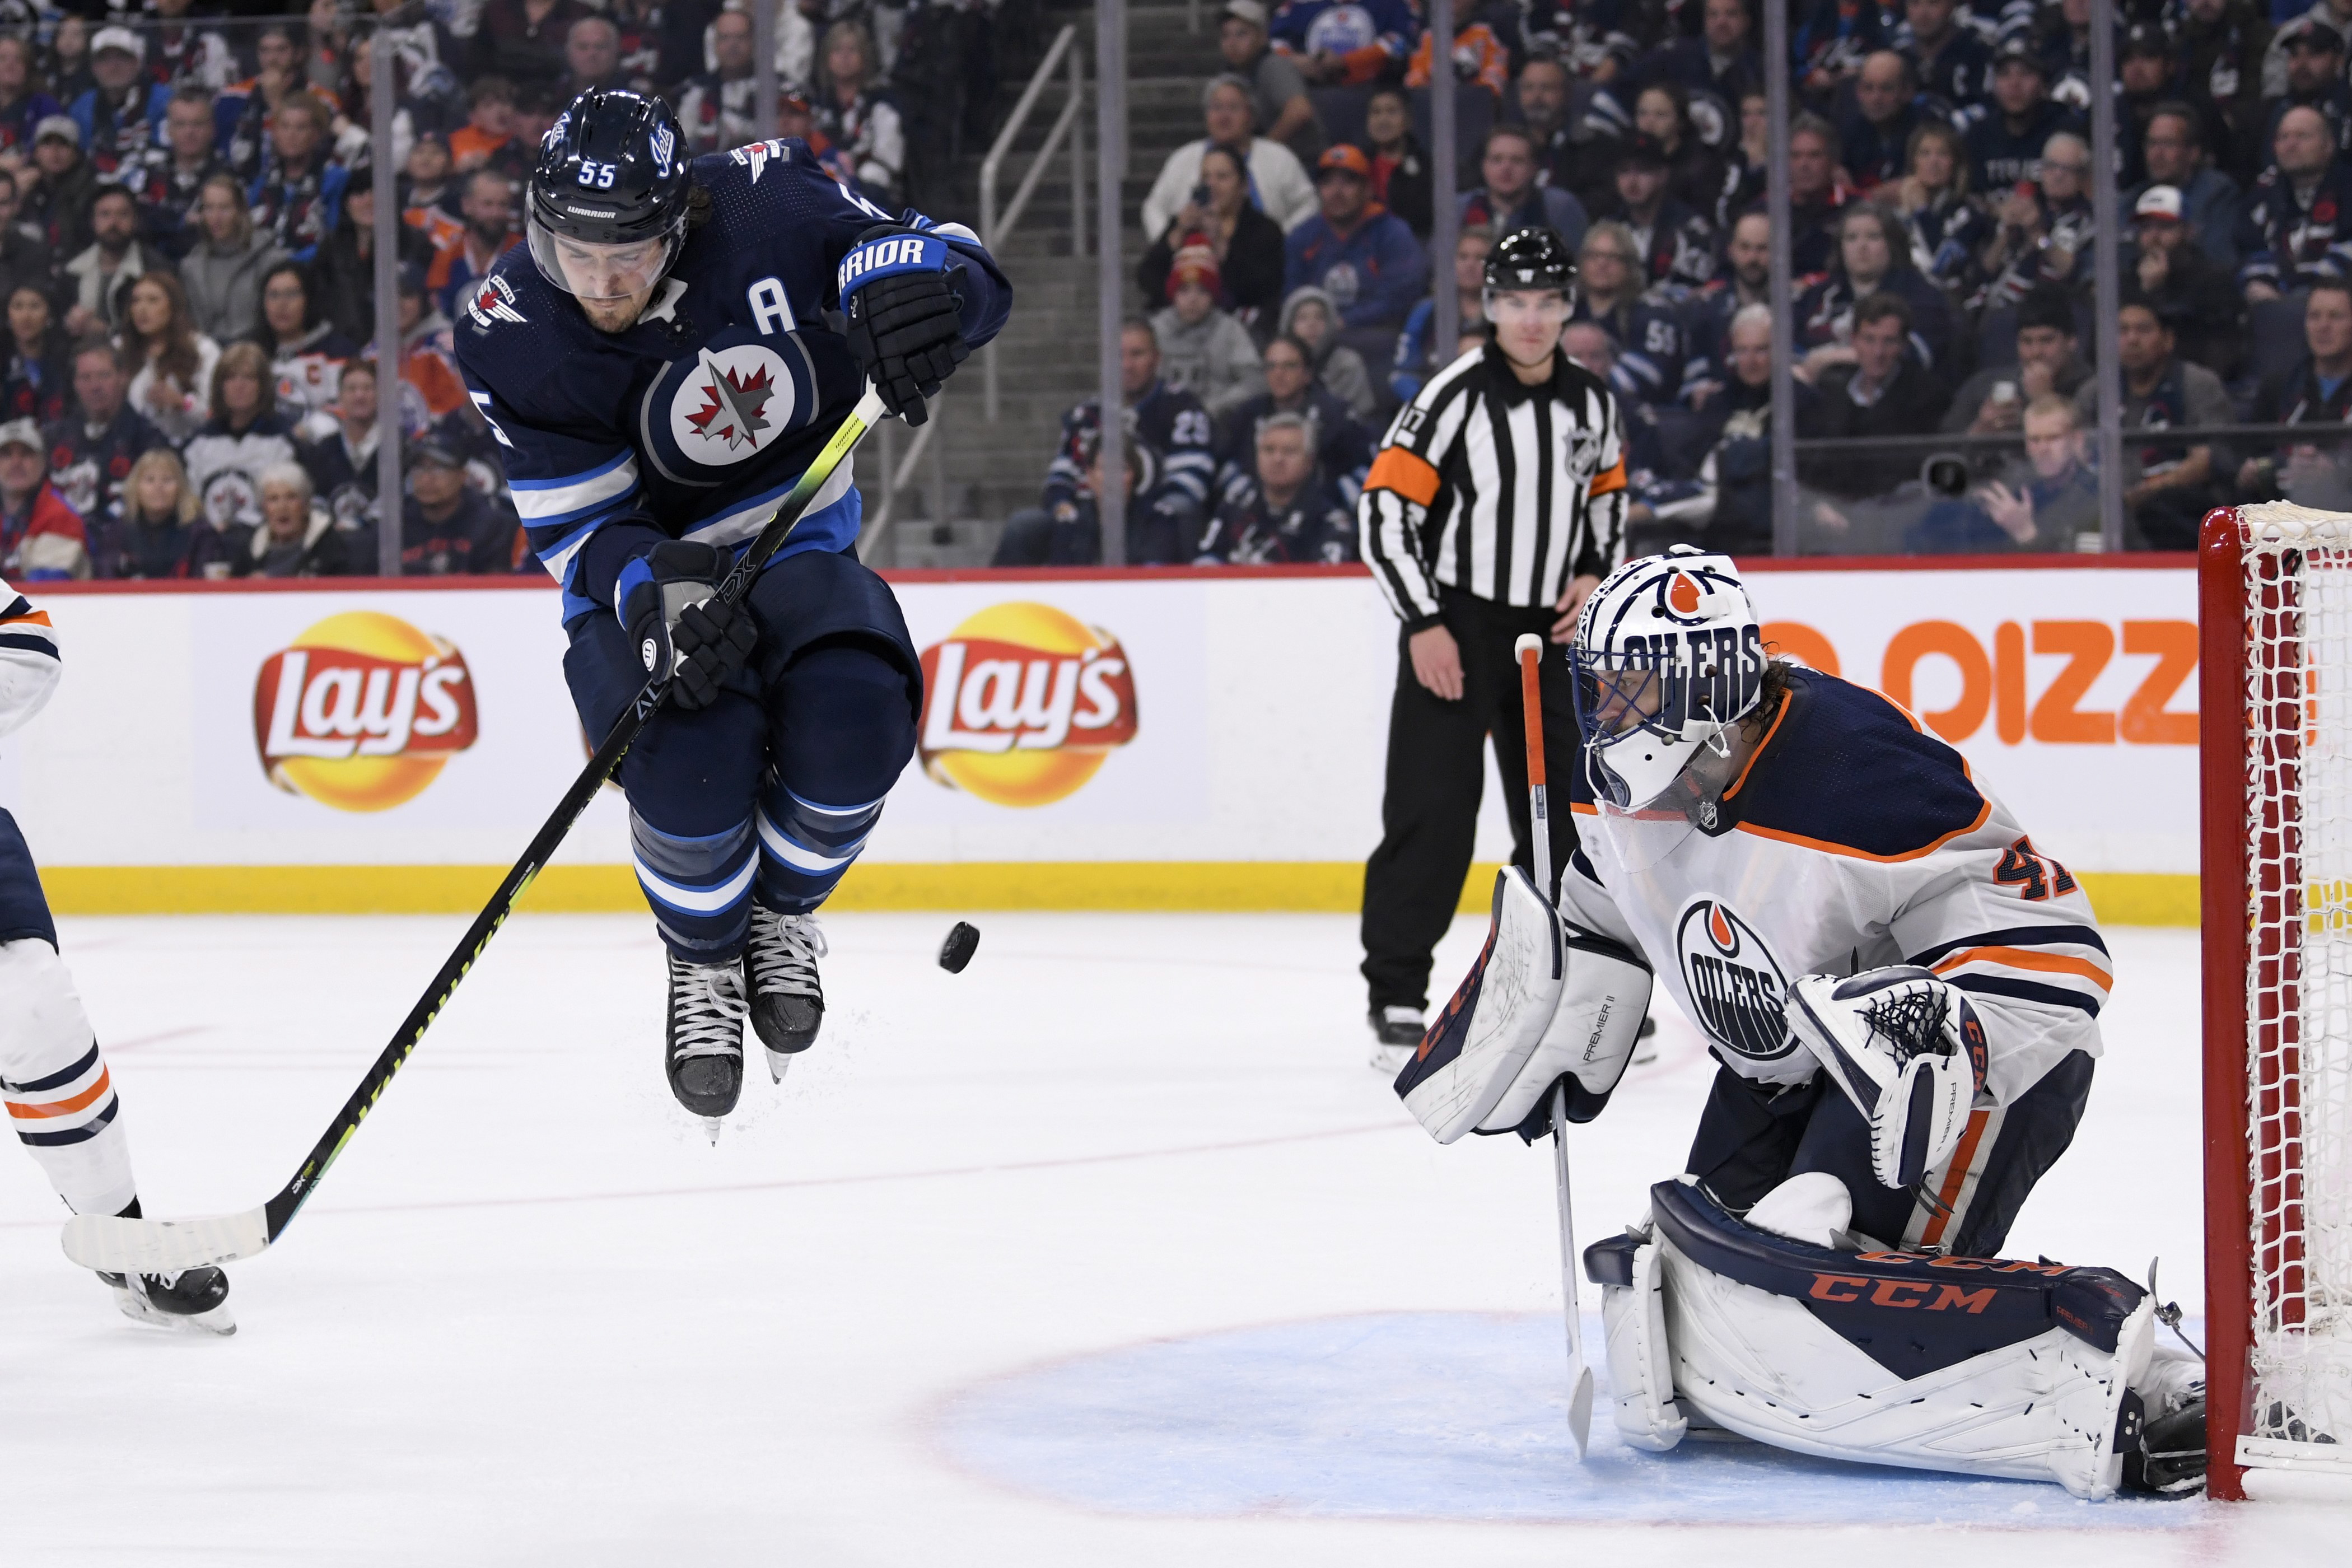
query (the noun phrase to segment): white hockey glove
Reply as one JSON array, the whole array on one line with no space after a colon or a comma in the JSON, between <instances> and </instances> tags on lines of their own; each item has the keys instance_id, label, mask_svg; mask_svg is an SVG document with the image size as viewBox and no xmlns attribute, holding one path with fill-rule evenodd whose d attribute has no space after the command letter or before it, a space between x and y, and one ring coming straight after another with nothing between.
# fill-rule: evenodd
<instances>
[{"instance_id":1,"label":"white hockey glove","mask_svg":"<svg viewBox=\"0 0 2352 1568\"><path fill-rule=\"evenodd\" d=\"M1869 970L1852 977L1806 976L1790 988L1784 1008L1790 1028L1863 1115L1871 1128L1873 1172L1881 1184L1896 1189L1913 1186L1951 1153L1966 1129L1970 1109L1985 1081L1987 1052L1984 1031L1965 994L1917 965L1898 965Z\"/></svg>"},{"instance_id":2,"label":"white hockey glove","mask_svg":"<svg viewBox=\"0 0 2352 1568\"><path fill-rule=\"evenodd\" d=\"M1524 872L1512 867L1498 876L1486 946L1396 1081L1397 1094L1438 1142L1448 1144L1471 1130L1489 1134L1518 1131L1530 1142L1547 1131L1550 1090L1564 1077L1570 1084L1570 1118L1580 1122L1597 1116L1625 1069L1648 1004L1653 976L1638 957L1614 942L1563 924Z\"/></svg>"},{"instance_id":3,"label":"white hockey glove","mask_svg":"<svg viewBox=\"0 0 2352 1568\"><path fill-rule=\"evenodd\" d=\"M1448 1144L1478 1125L1505 1093L1545 1032L1557 1008L1563 984L1562 946L1557 916L1524 870L1507 866L1497 876L1491 909L1489 936L1482 952L1395 1081L1395 1092L1437 1142Z\"/></svg>"},{"instance_id":4,"label":"white hockey glove","mask_svg":"<svg viewBox=\"0 0 2352 1568\"><path fill-rule=\"evenodd\" d=\"M1517 1131L1528 1143L1549 1134L1552 1090L1563 1079L1568 1082L1568 1121L1580 1124L1597 1118L1629 1065L1648 1007L1654 978L1638 954L1612 940L1561 922L1564 982L1550 1021L1529 1057L1475 1131L1484 1135Z\"/></svg>"}]
</instances>

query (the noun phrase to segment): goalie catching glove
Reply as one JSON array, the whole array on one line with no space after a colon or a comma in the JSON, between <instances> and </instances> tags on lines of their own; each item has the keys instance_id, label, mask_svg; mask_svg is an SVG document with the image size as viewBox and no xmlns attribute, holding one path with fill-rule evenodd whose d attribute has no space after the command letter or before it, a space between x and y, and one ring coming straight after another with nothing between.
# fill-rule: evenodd
<instances>
[{"instance_id":1,"label":"goalie catching glove","mask_svg":"<svg viewBox=\"0 0 2352 1568\"><path fill-rule=\"evenodd\" d=\"M1590 1121L1601 1112L1629 1062L1651 994L1652 973L1631 950L1562 922L1526 873L1514 866L1498 874L1486 946L1400 1076L1395 1091L1439 1143L1450 1143L1470 1130L1487 1134L1517 1131L1529 1142L1546 1132L1552 1089L1566 1080L1570 1121Z\"/></svg>"},{"instance_id":2,"label":"goalie catching glove","mask_svg":"<svg viewBox=\"0 0 2352 1568\"><path fill-rule=\"evenodd\" d=\"M687 541L666 541L623 566L615 585L615 609L648 674L670 670L673 703L689 711L708 706L730 677L741 668L759 638L757 623L750 611L716 597L717 586L731 564L729 553L712 545Z\"/></svg>"},{"instance_id":3,"label":"goalie catching glove","mask_svg":"<svg viewBox=\"0 0 2352 1568\"><path fill-rule=\"evenodd\" d=\"M839 265L838 282L848 342L859 367L892 415L901 416L910 426L927 420L924 399L934 395L971 351L962 335L960 301L948 275L949 247L943 239L894 224L867 229Z\"/></svg>"},{"instance_id":4,"label":"goalie catching glove","mask_svg":"<svg viewBox=\"0 0 2352 1568\"><path fill-rule=\"evenodd\" d=\"M1965 994L1917 965L1897 965L1868 970L1849 978L1816 975L1792 985L1784 1007L1790 1027L1870 1125L1873 1173L1883 1186L1912 1187L1950 1155L1964 1133L1975 1099L1983 1090L1987 1068L1986 1036Z\"/></svg>"}]
</instances>

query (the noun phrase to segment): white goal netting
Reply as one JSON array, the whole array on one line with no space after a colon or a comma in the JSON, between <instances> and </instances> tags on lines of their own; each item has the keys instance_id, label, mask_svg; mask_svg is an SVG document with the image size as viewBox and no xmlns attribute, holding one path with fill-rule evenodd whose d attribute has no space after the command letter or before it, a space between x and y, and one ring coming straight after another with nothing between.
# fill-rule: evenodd
<instances>
[{"instance_id":1,"label":"white goal netting","mask_svg":"<svg viewBox=\"0 0 2352 1568\"><path fill-rule=\"evenodd\" d=\"M2238 1458L2251 1465L2352 1458L2352 517L2277 503L2240 510L2245 623L2245 823L2248 873L2245 1073L2252 1388Z\"/></svg>"}]
</instances>

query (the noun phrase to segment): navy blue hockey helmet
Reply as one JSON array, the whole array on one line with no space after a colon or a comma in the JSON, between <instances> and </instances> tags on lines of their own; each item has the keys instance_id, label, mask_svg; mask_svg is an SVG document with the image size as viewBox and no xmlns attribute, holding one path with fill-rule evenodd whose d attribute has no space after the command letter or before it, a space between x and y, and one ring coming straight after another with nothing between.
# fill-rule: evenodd
<instances>
[{"instance_id":1,"label":"navy blue hockey helmet","mask_svg":"<svg viewBox=\"0 0 2352 1568\"><path fill-rule=\"evenodd\" d=\"M583 300L625 299L658 280L675 258L686 234L690 181L681 132L670 109L660 100L620 89L592 89L580 94L549 129L527 191L527 235L533 259L547 280Z\"/></svg>"}]
</instances>

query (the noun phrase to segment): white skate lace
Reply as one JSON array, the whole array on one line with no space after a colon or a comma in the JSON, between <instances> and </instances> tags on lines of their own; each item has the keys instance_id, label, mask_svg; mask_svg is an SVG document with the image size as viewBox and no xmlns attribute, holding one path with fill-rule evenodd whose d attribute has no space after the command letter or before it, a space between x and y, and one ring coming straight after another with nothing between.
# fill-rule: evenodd
<instances>
[{"instance_id":1,"label":"white skate lace","mask_svg":"<svg viewBox=\"0 0 2352 1568\"><path fill-rule=\"evenodd\" d=\"M751 931L751 968L759 994L778 993L803 995L822 995L815 961L829 952L822 927L814 915L788 915L755 908Z\"/></svg>"},{"instance_id":2,"label":"white skate lace","mask_svg":"<svg viewBox=\"0 0 2352 1568\"><path fill-rule=\"evenodd\" d=\"M740 1022L750 1015L740 966L733 964L678 966L686 971L673 1003L676 1019L670 1054L675 1058L692 1058L719 1055L740 1055Z\"/></svg>"}]
</instances>

